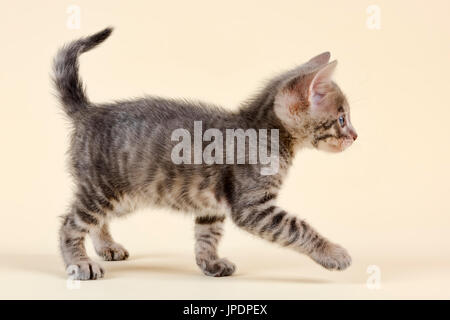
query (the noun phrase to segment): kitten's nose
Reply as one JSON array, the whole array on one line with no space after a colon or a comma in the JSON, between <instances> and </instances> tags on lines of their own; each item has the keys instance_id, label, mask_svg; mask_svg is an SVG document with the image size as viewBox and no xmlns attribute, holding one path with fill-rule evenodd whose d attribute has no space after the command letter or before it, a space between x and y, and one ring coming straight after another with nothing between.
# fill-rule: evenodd
<instances>
[{"instance_id":1,"label":"kitten's nose","mask_svg":"<svg viewBox=\"0 0 450 320\"><path fill-rule=\"evenodd\" d=\"M353 131L354 132L351 132L352 137L354 141L357 139L358 135L357 133Z\"/></svg>"}]
</instances>

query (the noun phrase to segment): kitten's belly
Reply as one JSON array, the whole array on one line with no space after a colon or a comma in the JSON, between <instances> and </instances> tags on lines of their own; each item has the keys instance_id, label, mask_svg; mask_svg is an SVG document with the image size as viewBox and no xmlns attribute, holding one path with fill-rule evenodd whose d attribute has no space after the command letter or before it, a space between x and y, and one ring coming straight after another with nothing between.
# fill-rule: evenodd
<instances>
[{"instance_id":1,"label":"kitten's belly","mask_svg":"<svg viewBox=\"0 0 450 320\"><path fill-rule=\"evenodd\" d=\"M122 196L120 200L113 202L113 209L111 213L116 216L123 216L140 209L155 207L172 209L177 211L188 212L198 216L226 216L231 212L231 208L225 199L218 200L215 195L214 190L206 188L200 189L200 180L194 178L191 184L187 187L182 180L176 180L168 187L165 178L160 176L152 183Z\"/></svg>"}]
</instances>

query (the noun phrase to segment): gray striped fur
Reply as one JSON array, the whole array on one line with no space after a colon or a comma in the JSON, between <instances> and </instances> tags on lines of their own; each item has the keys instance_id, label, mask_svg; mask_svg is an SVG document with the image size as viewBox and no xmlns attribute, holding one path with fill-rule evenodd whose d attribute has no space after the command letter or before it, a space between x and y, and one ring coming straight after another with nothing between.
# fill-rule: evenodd
<instances>
[{"instance_id":1,"label":"gray striped fur","mask_svg":"<svg viewBox=\"0 0 450 320\"><path fill-rule=\"evenodd\" d=\"M207 276L230 276L235 270L234 264L218 256L217 247L223 232L223 220L228 216L241 228L259 237L308 255L317 262L329 269L345 269L350 263L350 257L343 248L325 239L303 220L276 206L277 195L297 150L303 147L317 148L324 135L328 134L337 139L338 134L343 135L335 125L334 113L314 117L310 115L306 105L300 105L299 114L291 115L299 121L295 127L290 126L292 121L276 113L274 107L276 98L296 82L307 81L307 76L328 62L329 54L325 53L294 69L275 77L257 94L234 112L206 103L151 97L96 105L88 100L78 74L78 56L99 44L111 34L112 29L108 28L92 36L72 42L60 50L54 61L54 80L64 110L74 125L69 153L71 171L76 185L75 196L70 208L64 216L59 235L61 251L65 266L77 266L76 280L96 279L105 276L102 267L87 256L84 243L87 234L92 238L96 252L105 260L123 260L129 257L127 250L113 240L107 227L112 218L126 215L143 206L166 207L195 215L195 251L197 264ZM176 143L170 140L171 132L178 128L185 128L192 132L194 121L203 121L203 129L216 128L223 132L228 128L279 129L280 170L275 175L261 176L261 164L225 165L188 164L175 165L170 158L171 150ZM340 95L344 108L349 108Z\"/></svg>"}]
</instances>

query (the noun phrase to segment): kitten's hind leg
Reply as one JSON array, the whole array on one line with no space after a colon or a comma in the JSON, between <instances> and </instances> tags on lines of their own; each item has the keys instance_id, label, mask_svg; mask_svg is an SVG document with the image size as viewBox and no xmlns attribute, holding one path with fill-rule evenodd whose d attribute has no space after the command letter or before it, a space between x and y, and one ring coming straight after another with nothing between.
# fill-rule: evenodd
<instances>
[{"instance_id":1,"label":"kitten's hind leg","mask_svg":"<svg viewBox=\"0 0 450 320\"><path fill-rule=\"evenodd\" d=\"M94 229L89 233L93 242L95 250L100 257L107 261L118 261L128 259L129 255L128 251L121 245L115 242L112 237L109 231L109 227L106 221L101 228Z\"/></svg>"},{"instance_id":2,"label":"kitten's hind leg","mask_svg":"<svg viewBox=\"0 0 450 320\"><path fill-rule=\"evenodd\" d=\"M195 246L196 262L205 275L217 277L228 276L233 274L236 268L233 263L224 258L219 258L217 254L217 247L220 239L221 239L223 231L223 222L225 218L224 216L218 217L207 216L205 217L197 217L195 221L195 238L196 242Z\"/></svg>"},{"instance_id":3,"label":"kitten's hind leg","mask_svg":"<svg viewBox=\"0 0 450 320\"><path fill-rule=\"evenodd\" d=\"M59 232L60 248L67 272L69 272L73 280L92 280L104 277L104 270L100 265L89 258L86 252L84 243L86 234L99 227L99 223L101 222L101 215L89 212L75 205L74 204L70 213L65 216Z\"/></svg>"}]
</instances>

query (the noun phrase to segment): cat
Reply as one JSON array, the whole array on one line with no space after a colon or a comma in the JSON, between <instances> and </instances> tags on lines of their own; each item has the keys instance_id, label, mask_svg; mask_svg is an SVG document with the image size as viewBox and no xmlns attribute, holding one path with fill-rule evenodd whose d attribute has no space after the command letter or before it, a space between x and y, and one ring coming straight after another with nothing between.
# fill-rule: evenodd
<instances>
[{"instance_id":1,"label":"cat","mask_svg":"<svg viewBox=\"0 0 450 320\"><path fill-rule=\"evenodd\" d=\"M330 52L325 52L296 67L273 78L255 95L246 101L234 112L217 106L199 102L151 97L100 104L89 102L79 75L78 55L97 46L110 36L113 28L107 28L98 33L72 42L60 49L54 59L53 80L64 111L73 125L69 153L71 173L75 182L75 196L69 210L63 217L59 233L60 248L65 265L74 279L85 280L103 278L105 273L102 266L87 256L84 243L87 234L91 237L96 253L106 261L126 260L130 253L113 239L107 226L111 218L124 216L139 208L148 206L163 207L193 213L195 220L195 257L197 265L205 275L219 277L232 275L236 268L232 262L218 255L217 248L223 233L224 220L227 216L239 227L259 237L307 255L325 268L332 270L344 270L351 264L351 258L344 248L328 240L302 219L285 211L276 205L277 195L296 153L303 148L313 148L330 152L340 152L350 146L358 136L351 123L349 105L343 93L331 78L337 62L329 62ZM222 132L229 128L277 130L279 141L269 143L270 148L279 150L278 170L273 174L261 174L262 163L220 164L175 164L170 157L176 142L170 138L175 129L182 128L192 133L195 121L201 121L203 129L215 128Z\"/></svg>"}]
</instances>

